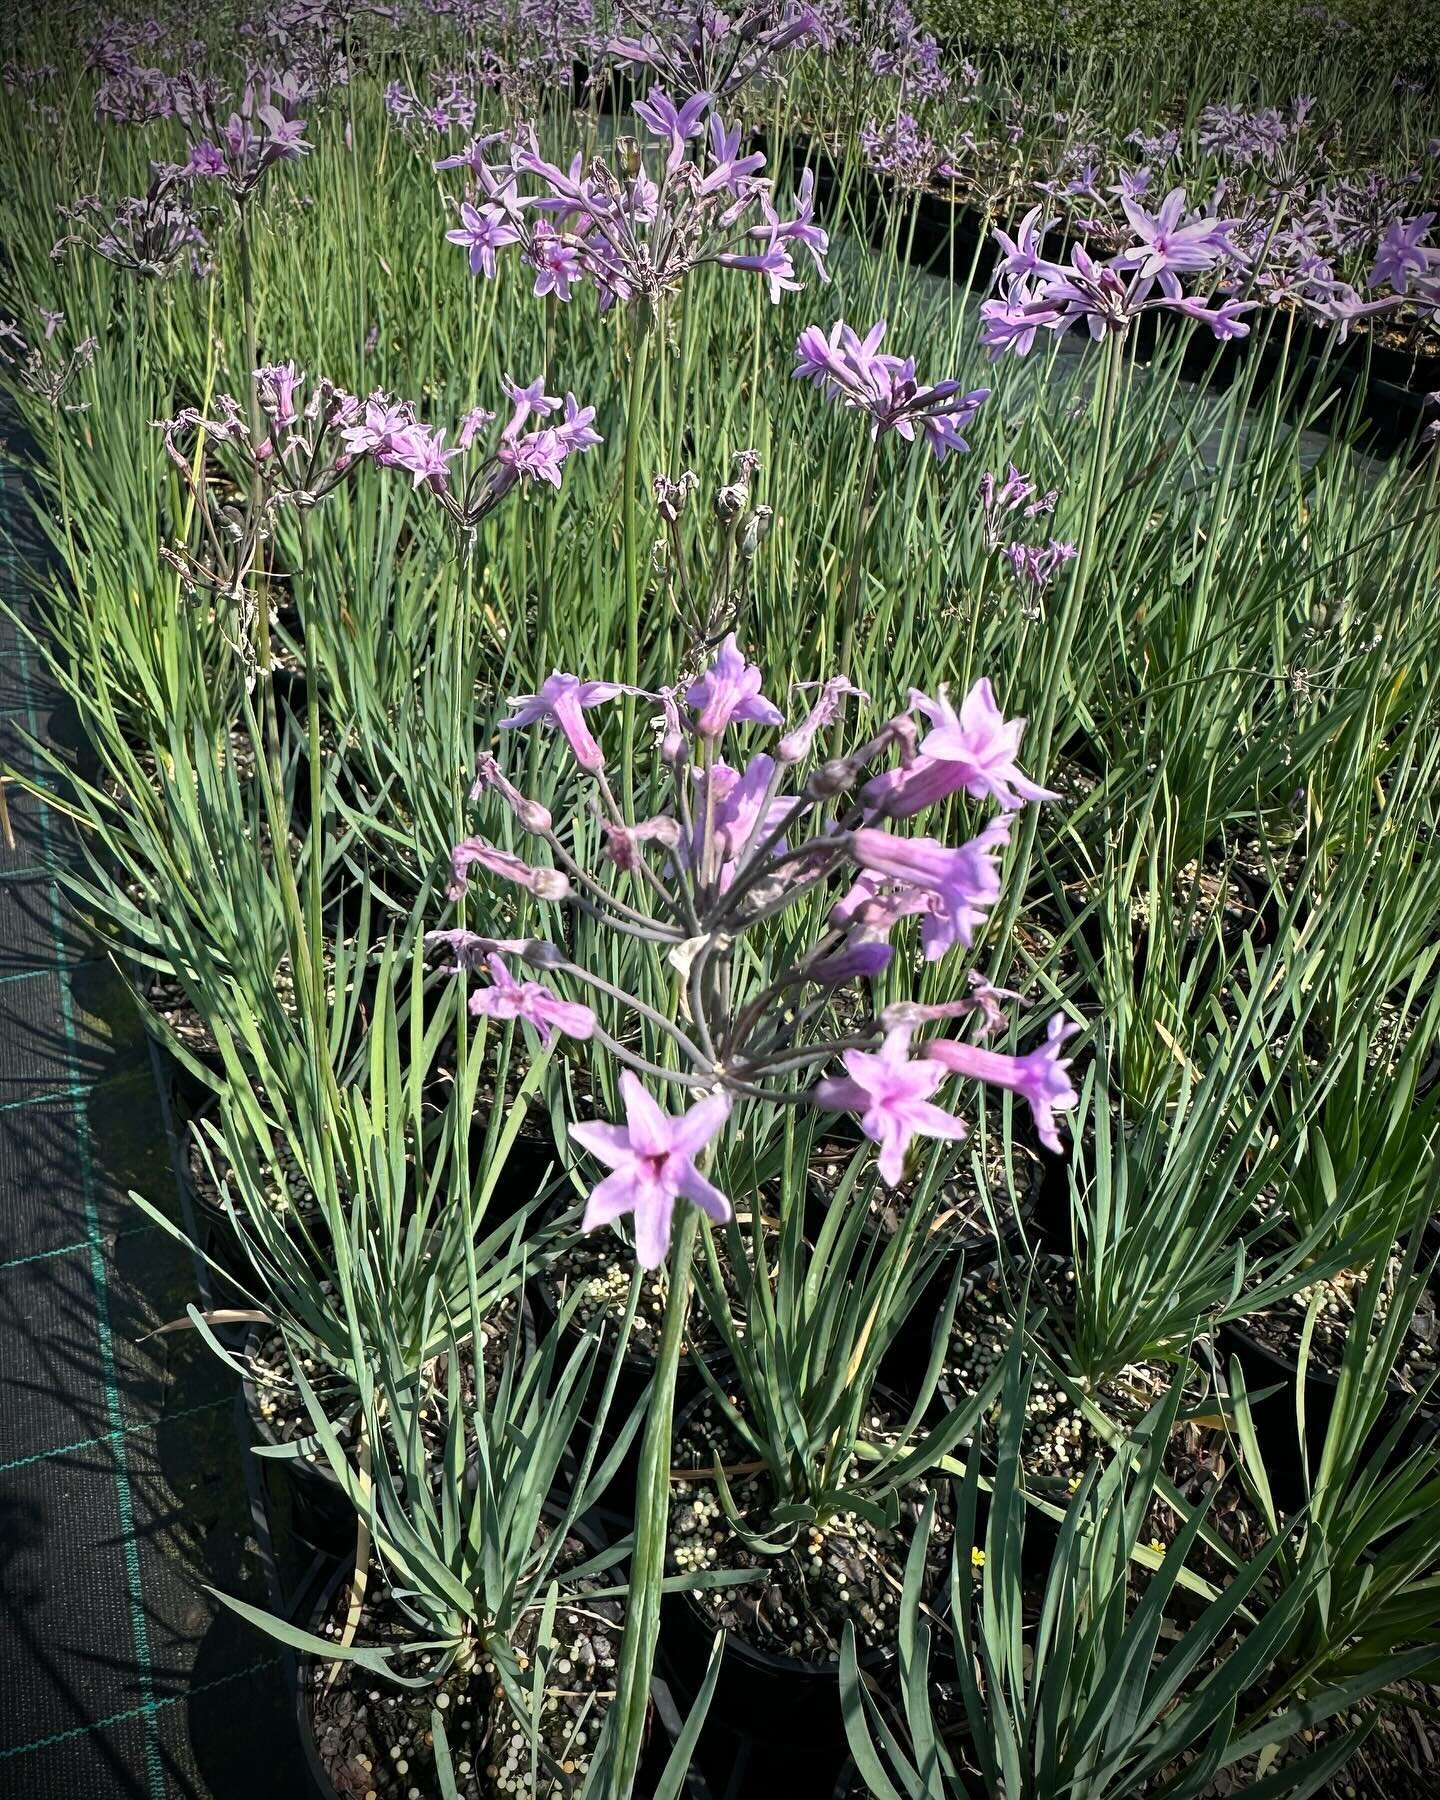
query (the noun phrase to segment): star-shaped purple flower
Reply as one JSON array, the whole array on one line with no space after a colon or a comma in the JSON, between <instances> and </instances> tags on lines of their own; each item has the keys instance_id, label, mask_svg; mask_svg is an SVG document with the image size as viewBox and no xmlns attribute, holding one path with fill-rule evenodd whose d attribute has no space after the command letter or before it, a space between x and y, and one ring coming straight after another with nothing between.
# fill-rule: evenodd
<instances>
[{"instance_id":1,"label":"star-shaped purple flower","mask_svg":"<svg viewBox=\"0 0 1440 1800\"><path fill-rule=\"evenodd\" d=\"M747 663L738 646L736 634L732 632L726 638L713 664L686 692L685 703L696 710L695 730L701 737L717 739L733 721L777 726L783 723L783 714L760 693L762 678L759 667Z\"/></svg>"},{"instance_id":2,"label":"star-shaped purple flower","mask_svg":"<svg viewBox=\"0 0 1440 1800\"><path fill-rule=\"evenodd\" d=\"M675 1199L681 1196L700 1208L713 1221L722 1225L734 1218L730 1201L695 1166L694 1158L717 1135L728 1115L731 1103L722 1093L703 1100L678 1117L665 1113L634 1074L625 1069L619 1076L627 1114L625 1126L599 1122L570 1125L570 1135L612 1170L591 1192L582 1223L587 1232L632 1213L637 1261L643 1269L660 1267L668 1252Z\"/></svg>"},{"instance_id":3,"label":"star-shaped purple flower","mask_svg":"<svg viewBox=\"0 0 1440 1800\"><path fill-rule=\"evenodd\" d=\"M908 1054L911 1032L903 1027L888 1032L879 1053L852 1051L843 1054L846 1076L825 1078L812 1091L812 1097L821 1107L858 1113L862 1132L879 1146L878 1169L887 1185L896 1186L903 1176L906 1152L913 1136L958 1140L967 1134L963 1122L932 1102L931 1098L946 1077L941 1066L927 1067L925 1059L911 1059Z\"/></svg>"},{"instance_id":4,"label":"star-shaped purple flower","mask_svg":"<svg viewBox=\"0 0 1440 1800\"><path fill-rule=\"evenodd\" d=\"M512 715L498 722L500 729L512 729L542 723L559 727L581 767L592 773L600 772L604 765L603 753L583 718L583 710L612 699L627 691L623 684L598 681L584 682L574 675L557 671L547 678L538 693L511 697Z\"/></svg>"}]
</instances>

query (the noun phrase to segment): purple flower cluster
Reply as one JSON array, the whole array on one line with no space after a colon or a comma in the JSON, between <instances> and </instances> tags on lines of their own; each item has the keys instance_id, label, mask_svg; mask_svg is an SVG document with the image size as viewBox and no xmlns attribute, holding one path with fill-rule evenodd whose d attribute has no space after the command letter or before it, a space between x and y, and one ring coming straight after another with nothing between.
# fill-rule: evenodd
<instances>
[{"instance_id":1,"label":"purple flower cluster","mask_svg":"<svg viewBox=\"0 0 1440 1800\"><path fill-rule=\"evenodd\" d=\"M828 237L813 221L813 176L804 172L791 218L776 213L770 182L760 176L764 154L743 149L741 127L725 125L702 92L677 105L658 87L634 111L663 155L654 174L632 141L623 142L616 169L595 158L586 169L578 153L567 171L541 157L532 135L509 144L507 157L490 160L499 138L478 139L461 157L442 160L441 167L465 166L477 186L476 199L461 203L459 225L446 236L468 251L472 272L495 275L498 252L518 245L523 260L534 272L535 295L570 300L576 282L594 283L603 309L617 301L654 303L677 287L691 270L704 263L763 274L774 300L798 285L791 256L797 246L808 252L824 280ZM522 194L521 181L539 182L539 192Z\"/></svg>"},{"instance_id":2,"label":"purple flower cluster","mask_svg":"<svg viewBox=\"0 0 1440 1800\"><path fill-rule=\"evenodd\" d=\"M931 135L921 129L913 115L902 111L886 124L874 119L867 121L860 133L861 152L871 169L890 178L900 187L923 189L950 168L957 153L944 147Z\"/></svg>"},{"instance_id":3,"label":"purple flower cluster","mask_svg":"<svg viewBox=\"0 0 1440 1800\"><path fill-rule=\"evenodd\" d=\"M920 29L912 11L900 0L890 0L880 15L881 41L870 52L869 66L872 73L883 78L898 80L901 98L921 99L937 97L949 90L951 78L943 63L939 44L934 37Z\"/></svg>"},{"instance_id":4,"label":"purple flower cluster","mask_svg":"<svg viewBox=\"0 0 1440 1800\"><path fill-rule=\"evenodd\" d=\"M884 353L879 348L886 331L885 321L878 321L862 339L841 319L827 336L818 326L807 326L797 341L795 377L812 381L826 395L870 417L872 439L892 431L912 443L917 429L939 462L952 452L967 453L969 446L962 435L990 394L988 388L961 393L961 383L950 378L929 386L917 382L913 360Z\"/></svg>"},{"instance_id":5,"label":"purple flower cluster","mask_svg":"<svg viewBox=\"0 0 1440 1800\"><path fill-rule=\"evenodd\" d=\"M994 234L1004 253L998 270L999 296L982 304L982 341L996 358L1008 350L1025 355L1041 330L1061 334L1082 319L1095 339L1124 332L1141 312L1158 308L1173 310L1206 323L1218 339L1247 335L1243 316L1254 304L1229 298L1212 302L1184 293L1179 276L1223 268L1235 255L1231 239L1233 221L1187 212L1184 189L1174 189L1154 215L1129 199L1123 202L1132 237L1118 253L1101 261L1081 243L1071 244L1068 262L1059 263L1044 256L1043 240L1051 226L1040 223L1041 208L1033 208L1020 223L1013 237L1000 229Z\"/></svg>"},{"instance_id":6,"label":"purple flower cluster","mask_svg":"<svg viewBox=\"0 0 1440 1800\"><path fill-rule=\"evenodd\" d=\"M610 38L605 49L623 65L647 70L661 83L679 93L707 93L717 105L752 82L777 77L794 57L812 43L827 49L833 41L834 27L821 10L804 0L755 0L733 15L709 7L685 13L669 32L650 30L638 37L621 36Z\"/></svg>"},{"instance_id":7,"label":"purple flower cluster","mask_svg":"<svg viewBox=\"0 0 1440 1800\"><path fill-rule=\"evenodd\" d=\"M588 967L561 948L571 933L507 941L455 929L430 934L465 969L488 972L493 983L471 997L473 1012L592 1040L620 1063L624 1124L579 1123L571 1135L609 1170L592 1192L584 1223L591 1229L633 1214L638 1261L653 1268L666 1256L675 1201L686 1199L719 1223L731 1218L730 1202L706 1177L700 1162L737 1105L749 1100L850 1111L878 1148L881 1179L899 1182L914 1138L962 1138L965 1124L935 1098L953 1074L1012 1090L1030 1106L1041 1141L1056 1147L1055 1112L1076 1104L1062 1047L1076 1027L1057 1017L1040 1049L1015 1057L946 1035L916 1044L922 1026L967 1018L982 1040L1003 1025L1002 993L971 972L961 998L924 1007L903 1001L863 1014L848 1005L843 1035L825 1036L836 988L876 980L895 958L891 935L914 919L928 961L973 944L1002 892L1001 858L1017 807L1052 797L1019 767L1024 720L1005 718L987 681L978 682L956 710L942 688L935 699L921 693L849 755L811 762L817 739L856 691L844 676L830 679L791 729L732 634L697 681L650 696L559 671L513 704L507 728L552 727L568 744L579 779L593 786L589 806L567 800L565 817L599 816L602 848L589 830L560 831L550 809L522 795L487 751L477 769L476 795L495 795L547 860L532 860L474 835L453 848L451 897L464 897L476 872L629 937L679 975L682 997L678 1017L648 1006ZM659 788L636 818L621 810L589 715L625 694L658 705ZM804 900L821 901L819 935L778 968L738 945ZM966 842L900 832L895 824L959 793L1000 810ZM740 727L782 732L772 747L733 764L721 755L725 736ZM656 1102L646 1082L681 1088L694 1103L677 1116ZM510 963L525 964L537 978L518 982ZM822 1074L838 1058L844 1074Z\"/></svg>"},{"instance_id":8,"label":"purple flower cluster","mask_svg":"<svg viewBox=\"0 0 1440 1800\"><path fill-rule=\"evenodd\" d=\"M175 110L192 142L187 169L192 176L219 179L236 200L243 200L259 186L267 172L278 163L297 160L311 148L304 138L305 121L298 114L305 92L294 73L257 78L246 84L238 106L225 111L227 103L211 84L192 80L178 83L174 95Z\"/></svg>"},{"instance_id":9,"label":"purple flower cluster","mask_svg":"<svg viewBox=\"0 0 1440 1800\"><path fill-rule=\"evenodd\" d=\"M545 394L541 379L523 387L507 380L503 385L512 410L494 445L479 456L471 455L497 415L477 405L461 418L453 445L445 445L446 430L421 423L412 404L378 393L354 408L341 427L347 452L409 473L416 488L422 487L440 502L450 523L462 534L469 534L506 494L523 482L542 481L558 489L567 457L594 447L604 441L593 428L594 408L580 407L572 393L561 398ZM472 465L463 481L457 481L450 465L468 454ZM524 429L533 420L546 420L560 415L555 423Z\"/></svg>"}]
</instances>

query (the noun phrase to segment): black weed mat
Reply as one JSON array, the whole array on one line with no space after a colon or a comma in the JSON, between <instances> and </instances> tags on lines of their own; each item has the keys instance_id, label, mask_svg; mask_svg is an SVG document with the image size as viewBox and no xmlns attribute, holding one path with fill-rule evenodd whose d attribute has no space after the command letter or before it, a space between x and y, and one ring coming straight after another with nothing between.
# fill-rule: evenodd
<instances>
[{"instance_id":1,"label":"black weed mat","mask_svg":"<svg viewBox=\"0 0 1440 1800\"><path fill-rule=\"evenodd\" d=\"M191 1330L152 1335L196 1297L196 1271L186 1250L145 1220L127 1197L132 1189L179 1217L168 1109L153 1056L122 977L80 931L51 872L76 851L63 811L9 785L9 833L0 814L0 1796L40 1800L286 1799L306 1793L285 1663L274 1644L217 1604L207 1586L265 1604L270 1596L233 1379ZM9 616L0 617L0 762L56 785L28 743L74 744L74 732L33 644ZM0 475L0 598L28 621L24 566L40 556L17 473Z\"/></svg>"}]
</instances>

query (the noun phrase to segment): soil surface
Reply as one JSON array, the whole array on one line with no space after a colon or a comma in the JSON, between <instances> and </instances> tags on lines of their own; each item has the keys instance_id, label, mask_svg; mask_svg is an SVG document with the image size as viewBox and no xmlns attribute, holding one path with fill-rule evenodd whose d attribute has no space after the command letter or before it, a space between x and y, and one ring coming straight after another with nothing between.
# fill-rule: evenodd
<instances>
[{"instance_id":1,"label":"soil surface","mask_svg":"<svg viewBox=\"0 0 1440 1800\"><path fill-rule=\"evenodd\" d=\"M912 1482L901 1497L900 1519L894 1531L878 1527L850 1512L839 1513L822 1525L801 1526L792 1546L778 1555L764 1555L746 1546L727 1523L711 1468L719 1456L737 1510L753 1533L768 1530L766 1481L715 1407L707 1399L676 1427L673 1457L667 1573L682 1576L708 1569L757 1569L765 1574L753 1583L696 1591L690 1598L707 1619L760 1650L814 1667L839 1659L845 1622L853 1622L860 1652L887 1650L895 1643L906 1553L930 1491L922 1482ZM928 1591L936 1592L946 1579L951 1535L948 1490L942 1487L927 1561ZM900 1420L878 1405L868 1419L870 1433L882 1439Z\"/></svg>"}]
</instances>

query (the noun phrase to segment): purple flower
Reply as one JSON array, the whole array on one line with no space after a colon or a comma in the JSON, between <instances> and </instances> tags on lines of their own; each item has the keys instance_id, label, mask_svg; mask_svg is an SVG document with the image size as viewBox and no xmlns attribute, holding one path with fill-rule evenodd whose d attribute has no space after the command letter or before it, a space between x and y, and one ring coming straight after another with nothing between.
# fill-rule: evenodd
<instances>
[{"instance_id":1,"label":"purple flower","mask_svg":"<svg viewBox=\"0 0 1440 1800\"><path fill-rule=\"evenodd\" d=\"M635 101L632 111L650 130L656 138L670 144L672 157L678 161L686 142L704 132L706 115L712 105L709 93L697 93L689 98L677 109L664 88L652 88L646 99Z\"/></svg>"},{"instance_id":2,"label":"purple flower","mask_svg":"<svg viewBox=\"0 0 1440 1800\"><path fill-rule=\"evenodd\" d=\"M934 962L957 942L969 949L986 910L1000 898L1001 884L995 857L1009 840L1011 817L1005 813L989 823L977 837L958 848L951 848L930 837L902 838L874 827L862 827L851 834L852 854L861 868L892 882L923 890L927 897L921 930L925 960Z\"/></svg>"},{"instance_id":3,"label":"purple flower","mask_svg":"<svg viewBox=\"0 0 1440 1800\"><path fill-rule=\"evenodd\" d=\"M1004 273L1013 278L1023 278L1037 274L1051 267L1042 256L1043 239L1053 227L1054 221L1041 222L1042 208L1037 205L1025 214L1018 224L1013 238L1002 229L996 228L992 236L1003 252L1002 267Z\"/></svg>"},{"instance_id":4,"label":"purple flower","mask_svg":"<svg viewBox=\"0 0 1440 1800\"><path fill-rule=\"evenodd\" d=\"M482 274L493 279L496 273L496 252L519 241L520 234L499 209L492 206L478 208L467 201L460 206L461 225L445 234L448 241L465 247L469 254L469 264L472 274Z\"/></svg>"},{"instance_id":5,"label":"purple flower","mask_svg":"<svg viewBox=\"0 0 1440 1800\"><path fill-rule=\"evenodd\" d=\"M768 832L787 818L797 802L790 798L777 795L761 815L777 767L769 754L755 754L742 774L724 762L715 762L707 772L697 769L691 771L697 794L694 806L695 828L685 852L692 868L697 867L705 844L706 819L722 859L719 874L720 891L727 891L734 877L735 865L758 830Z\"/></svg>"},{"instance_id":6,"label":"purple flower","mask_svg":"<svg viewBox=\"0 0 1440 1800\"><path fill-rule=\"evenodd\" d=\"M470 998L469 1009L473 1015L502 1020L523 1019L534 1027L543 1045L548 1045L555 1031L583 1040L591 1037L597 1027L593 1009L580 1003L566 1001L543 983L532 981L516 982L499 954L490 953L485 959L494 985L476 991Z\"/></svg>"},{"instance_id":7,"label":"purple flower","mask_svg":"<svg viewBox=\"0 0 1440 1800\"><path fill-rule=\"evenodd\" d=\"M538 377L527 386L520 386L507 376L502 378L502 387L513 406L513 413L502 434L505 439L513 439L532 416L548 416L561 406L560 398L545 394L543 377Z\"/></svg>"},{"instance_id":8,"label":"purple flower","mask_svg":"<svg viewBox=\"0 0 1440 1800\"><path fill-rule=\"evenodd\" d=\"M561 470L570 448L557 430L546 428L515 439L503 439L495 454L510 482L524 479L543 480L558 489L562 481Z\"/></svg>"},{"instance_id":9,"label":"purple flower","mask_svg":"<svg viewBox=\"0 0 1440 1800\"><path fill-rule=\"evenodd\" d=\"M900 1027L888 1033L878 1054L849 1050L842 1057L847 1076L822 1079L810 1095L818 1105L834 1110L858 1112L861 1131L880 1147L878 1165L881 1178L894 1188L903 1177L905 1155L913 1136L958 1140L967 1134L963 1122L933 1103L931 1098L946 1078L943 1069L909 1057L910 1030Z\"/></svg>"},{"instance_id":10,"label":"purple flower","mask_svg":"<svg viewBox=\"0 0 1440 1800\"><path fill-rule=\"evenodd\" d=\"M477 865L488 873L518 885L538 898L553 901L567 898L571 891L569 880L563 872L550 868L538 868L526 863L519 857L491 845L483 839L476 837L462 841L451 852L452 880L447 890L449 898L457 901L465 896L470 868Z\"/></svg>"},{"instance_id":11,"label":"purple flower","mask_svg":"<svg viewBox=\"0 0 1440 1800\"><path fill-rule=\"evenodd\" d=\"M395 463L411 472L415 488L427 483L438 491L443 491L448 483L447 463L463 453L459 446L446 449L443 442L445 431L415 424L397 441L394 458Z\"/></svg>"},{"instance_id":12,"label":"purple flower","mask_svg":"<svg viewBox=\"0 0 1440 1800\"><path fill-rule=\"evenodd\" d=\"M738 197L743 194L745 180L765 166L765 155L757 152L742 156L740 152L742 129L740 125L727 129L717 115L712 114L709 121L710 148L714 166L701 180L698 191L702 196L721 191Z\"/></svg>"},{"instance_id":13,"label":"purple flower","mask_svg":"<svg viewBox=\"0 0 1440 1800\"><path fill-rule=\"evenodd\" d=\"M567 391L564 402L564 417L562 422L554 428L556 434L571 453L582 452L603 443L603 437L591 427L597 411L594 407L581 408L573 395Z\"/></svg>"},{"instance_id":14,"label":"purple flower","mask_svg":"<svg viewBox=\"0 0 1440 1800\"><path fill-rule=\"evenodd\" d=\"M715 660L710 667L685 693L685 702L698 713L693 729L703 738L718 739L733 721L777 726L783 723L783 714L759 692L763 678L758 667L747 663L738 648L736 633L727 635Z\"/></svg>"},{"instance_id":15,"label":"purple flower","mask_svg":"<svg viewBox=\"0 0 1440 1800\"><path fill-rule=\"evenodd\" d=\"M1032 546L1019 541L1009 544L1003 552L1017 579L1033 598L1048 591L1060 569L1078 556L1077 546L1051 538L1046 546Z\"/></svg>"},{"instance_id":16,"label":"purple flower","mask_svg":"<svg viewBox=\"0 0 1440 1800\"><path fill-rule=\"evenodd\" d=\"M258 402L262 411L276 428L295 425L297 413L294 401L296 390L306 379L291 360L283 365L268 365L253 372Z\"/></svg>"},{"instance_id":17,"label":"purple flower","mask_svg":"<svg viewBox=\"0 0 1440 1800\"><path fill-rule=\"evenodd\" d=\"M893 948L882 940L860 936L833 952L806 964L805 975L808 980L822 986L835 987L857 980L874 979L884 972L893 958Z\"/></svg>"},{"instance_id":18,"label":"purple flower","mask_svg":"<svg viewBox=\"0 0 1440 1800\"><path fill-rule=\"evenodd\" d=\"M797 341L795 378L811 380L826 395L871 417L873 438L892 430L908 441L914 441L917 424L938 461L952 451L967 452L969 447L961 434L990 394L987 388L960 395L960 383L949 379L928 387L916 382L913 359L903 359L879 351L887 326L882 319L862 339L841 319L827 336L817 325L805 328Z\"/></svg>"},{"instance_id":19,"label":"purple flower","mask_svg":"<svg viewBox=\"0 0 1440 1800\"><path fill-rule=\"evenodd\" d=\"M1398 295L1407 293L1411 275L1425 276L1436 263L1440 263L1440 251L1424 242L1437 218L1432 210L1407 220L1393 219L1378 241L1376 259L1366 278L1366 285L1372 289L1388 283Z\"/></svg>"},{"instance_id":20,"label":"purple flower","mask_svg":"<svg viewBox=\"0 0 1440 1800\"><path fill-rule=\"evenodd\" d=\"M926 1046L924 1056L954 1073L1017 1093L1029 1106L1040 1143L1057 1154L1062 1148L1054 1122L1053 1112L1075 1107L1078 1097L1067 1073L1071 1062L1060 1054L1066 1040L1081 1029L1078 1024L1057 1013L1050 1020L1044 1045L1024 1056L1013 1056L949 1039L937 1039Z\"/></svg>"},{"instance_id":21,"label":"purple flower","mask_svg":"<svg viewBox=\"0 0 1440 1800\"><path fill-rule=\"evenodd\" d=\"M1029 802L1058 797L1029 780L1017 764L1025 719L1004 719L988 680L983 678L972 687L956 713L943 684L935 701L914 689L910 695L911 707L929 719L935 728L920 742L920 754L906 767L887 772L868 783L861 796L866 806L880 816L907 817L963 788L973 799L990 798L1009 811Z\"/></svg>"},{"instance_id":22,"label":"purple flower","mask_svg":"<svg viewBox=\"0 0 1440 1800\"><path fill-rule=\"evenodd\" d=\"M583 710L615 698L628 691L623 684L597 681L583 682L576 676L557 671L547 678L538 693L512 697L510 704L514 710L510 716L499 721L499 729L513 729L540 723L558 727L563 733L579 765L591 773L598 773L604 766L603 752L584 721Z\"/></svg>"},{"instance_id":23,"label":"purple flower","mask_svg":"<svg viewBox=\"0 0 1440 1800\"><path fill-rule=\"evenodd\" d=\"M660 1267L668 1252L675 1199L686 1198L717 1224L728 1223L734 1216L729 1200L696 1169L694 1158L716 1136L728 1116L731 1104L724 1094L703 1099L678 1118L663 1111L632 1072L623 1069L619 1078L627 1113L625 1126L596 1122L569 1126L571 1136L613 1171L591 1191L582 1225L587 1232L633 1214L637 1262L646 1270Z\"/></svg>"},{"instance_id":24,"label":"purple flower","mask_svg":"<svg viewBox=\"0 0 1440 1800\"><path fill-rule=\"evenodd\" d=\"M1186 217L1186 191L1178 186L1167 195L1158 212L1152 215L1131 198L1122 199L1122 207L1139 243L1124 250L1117 261L1123 266L1136 268L1142 281L1178 272L1191 272L1207 268L1234 253L1229 237L1235 223L1196 213Z\"/></svg>"}]
</instances>

